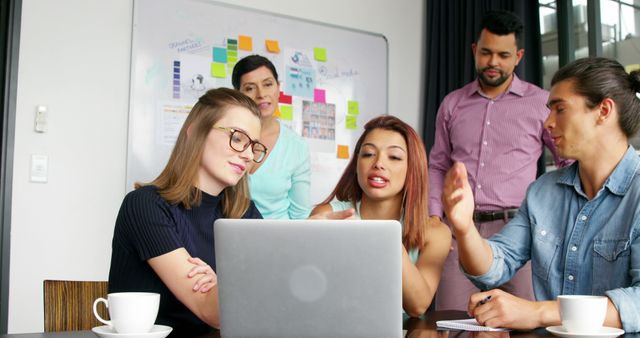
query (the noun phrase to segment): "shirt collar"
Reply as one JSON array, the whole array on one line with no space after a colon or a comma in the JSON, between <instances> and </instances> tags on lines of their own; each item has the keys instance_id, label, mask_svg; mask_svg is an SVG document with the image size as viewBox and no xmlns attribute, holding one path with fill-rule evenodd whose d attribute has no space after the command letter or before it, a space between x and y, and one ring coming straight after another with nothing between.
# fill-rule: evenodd
<instances>
[{"instance_id":1,"label":"shirt collar","mask_svg":"<svg viewBox=\"0 0 640 338\"><path fill-rule=\"evenodd\" d=\"M499 97L504 95L508 93L512 93L519 96L524 96L525 86L524 81L520 80L516 74L512 72L513 76L513 79L510 85L504 93L498 96ZM467 95L470 96L476 93L483 96L479 82L480 81L477 77L471 84L468 91Z\"/></svg>"},{"instance_id":2,"label":"shirt collar","mask_svg":"<svg viewBox=\"0 0 640 338\"><path fill-rule=\"evenodd\" d=\"M640 166L640 157L636 154L636 150L630 145L625 153L625 154L614 170L605 182L604 187L606 188L614 194L622 196L627 192L631 185L634 177ZM582 187L578 170L578 162L576 161L567 170L562 173L558 179L557 183L573 186L578 192L582 193Z\"/></svg>"}]
</instances>

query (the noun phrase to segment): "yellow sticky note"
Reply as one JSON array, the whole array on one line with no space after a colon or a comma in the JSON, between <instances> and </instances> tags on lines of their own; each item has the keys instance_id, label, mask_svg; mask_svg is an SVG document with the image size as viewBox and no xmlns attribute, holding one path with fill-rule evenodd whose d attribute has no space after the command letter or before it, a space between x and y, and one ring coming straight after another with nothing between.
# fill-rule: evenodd
<instances>
[{"instance_id":1,"label":"yellow sticky note","mask_svg":"<svg viewBox=\"0 0 640 338\"><path fill-rule=\"evenodd\" d=\"M358 101L348 101L348 114L351 115L358 115L359 113L359 105Z\"/></svg>"},{"instance_id":2,"label":"yellow sticky note","mask_svg":"<svg viewBox=\"0 0 640 338\"><path fill-rule=\"evenodd\" d=\"M636 70L640 70L640 64L630 64L625 66L625 70L627 73L631 73L631 72Z\"/></svg>"},{"instance_id":3,"label":"yellow sticky note","mask_svg":"<svg viewBox=\"0 0 640 338\"><path fill-rule=\"evenodd\" d=\"M280 119L283 120L292 120L293 118L293 110L291 105L280 105L279 110L280 108Z\"/></svg>"},{"instance_id":4,"label":"yellow sticky note","mask_svg":"<svg viewBox=\"0 0 640 338\"><path fill-rule=\"evenodd\" d=\"M279 43L277 40L266 40L265 42L267 51L273 53L278 53L280 52Z\"/></svg>"},{"instance_id":5,"label":"yellow sticky note","mask_svg":"<svg viewBox=\"0 0 640 338\"><path fill-rule=\"evenodd\" d=\"M238 46L240 50L252 51L252 37L250 36L239 35L239 44Z\"/></svg>"},{"instance_id":6,"label":"yellow sticky note","mask_svg":"<svg viewBox=\"0 0 640 338\"><path fill-rule=\"evenodd\" d=\"M349 149L348 145L338 145L337 148L337 158L342 159L348 159L349 157Z\"/></svg>"},{"instance_id":7,"label":"yellow sticky note","mask_svg":"<svg viewBox=\"0 0 640 338\"><path fill-rule=\"evenodd\" d=\"M226 71L227 65L223 63L219 63L213 62L211 64L211 76L217 78L225 78L226 76Z\"/></svg>"},{"instance_id":8,"label":"yellow sticky note","mask_svg":"<svg viewBox=\"0 0 640 338\"><path fill-rule=\"evenodd\" d=\"M346 118L345 124L346 129L356 129L357 127L357 116L355 115L347 115Z\"/></svg>"},{"instance_id":9,"label":"yellow sticky note","mask_svg":"<svg viewBox=\"0 0 640 338\"><path fill-rule=\"evenodd\" d=\"M315 60L324 62L327 61L326 49L324 48L323 48L318 47L314 48L314 56Z\"/></svg>"}]
</instances>

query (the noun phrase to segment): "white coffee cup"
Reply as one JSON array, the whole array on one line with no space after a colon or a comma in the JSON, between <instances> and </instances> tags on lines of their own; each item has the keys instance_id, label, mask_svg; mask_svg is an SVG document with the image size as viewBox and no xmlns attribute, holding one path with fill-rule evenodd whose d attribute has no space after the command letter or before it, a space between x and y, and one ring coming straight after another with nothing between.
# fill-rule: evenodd
<instances>
[{"instance_id":1,"label":"white coffee cup","mask_svg":"<svg viewBox=\"0 0 640 338\"><path fill-rule=\"evenodd\" d=\"M150 332L155 322L159 307L160 295L156 293L136 292L122 292L120 293L111 293L107 295L107 299L99 298L94 301L93 310L95 317L101 322L113 328L117 333L124 334L138 334ZM101 318L97 311L97 306L102 301L108 309L110 321L105 320Z\"/></svg>"},{"instance_id":2,"label":"white coffee cup","mask_svg":"<svg viewBox=\"0 0 640 338\"><path fill-rule=\"evenodd\" d=\"M599 332L603 325L605 319L607 308L608 298L604 296L576 295L562 295L558 297L560 311L560 315L563 326L567 332L581 334L590 334Z\"/></svg>"}]
</instances>

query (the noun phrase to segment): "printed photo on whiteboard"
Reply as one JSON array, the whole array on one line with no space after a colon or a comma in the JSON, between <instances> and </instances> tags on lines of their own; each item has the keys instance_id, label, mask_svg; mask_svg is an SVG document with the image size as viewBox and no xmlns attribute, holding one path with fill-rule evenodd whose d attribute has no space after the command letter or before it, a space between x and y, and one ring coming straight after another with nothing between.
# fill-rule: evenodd
<instances>
[{"instance_id":1,"label":"printed photo on whiteboard","mask_svg":"<svg viewBox=\"0 0 640 338\"><path fill-rule=\"evenodd\" d=\"M303 101L303 115L302 113L303 123L302 136L311 139L329 140L331 141L335 140L335 104L331 104L308 101Z\"/></svg>"},{"instance_id":2,"label":"printed photo on whiteboard","mask_svg":"<svg viewBox=\"0 0 640 338\"><path fill-rule=\"evenodd\" d=\"M158 143L170 146L174 145L177 139L180 130L193 106L193 103L167 102L158 102L158 109L161 116L161 127L157 128L158 134Z\"/></svg>"},{"instance_id":3,"label":"printed photo on whiteboard","mask_svg":"<svg viewBox=\"0 0 640 338\"><path fill-rule=\"evenodd\" d=\"M293 49L286 49L285 54L285 71L284 82L285 86L284 90L286 94L296 96L313 99L314 95L314 90L316 86L316 72L311 61L307 53Z\"/></svg>"}]
</instances>

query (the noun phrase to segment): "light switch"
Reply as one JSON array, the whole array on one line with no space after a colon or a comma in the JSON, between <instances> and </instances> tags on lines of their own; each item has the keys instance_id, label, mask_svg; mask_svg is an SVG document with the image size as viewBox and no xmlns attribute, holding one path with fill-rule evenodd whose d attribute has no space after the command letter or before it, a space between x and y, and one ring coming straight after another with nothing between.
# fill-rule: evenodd
<instances>
[{"instance_id":1,"label":"light switch","mask_svg":"<svg viewBox=\"0 0 640 338\"><path fill-rule=\"evenodd\" d=\"M43 133L47 131L47 107L45 106L37 106L35 120L35 131L41 133Z\"/></svg>"},{"instance_id":2,"label":"light switch","mask_svg":"<svg viewBox=\"0 0 640 338\"><path fill-rule=\"evenodd\" d=\"M48 156L42 155L32 154L31 159L30 181L38 183L47 183L48 177Z\"/></svg>"}]
</instances>

